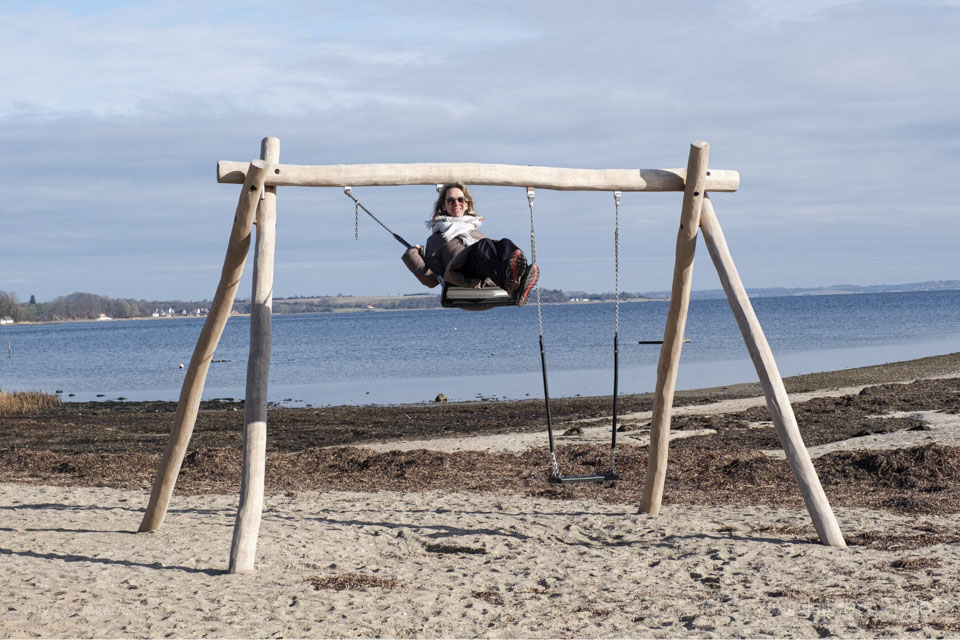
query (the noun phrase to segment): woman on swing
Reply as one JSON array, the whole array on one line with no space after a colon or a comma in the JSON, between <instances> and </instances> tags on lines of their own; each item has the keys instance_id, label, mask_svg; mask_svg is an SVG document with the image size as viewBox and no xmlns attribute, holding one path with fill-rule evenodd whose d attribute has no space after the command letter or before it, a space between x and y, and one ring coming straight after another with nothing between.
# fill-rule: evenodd
<instances>
[{"instance_id":1,"label":"woman on swing","mask_svg":"<svg viewBox=\"0 0 960 640\"><path fill-rule=\"evenodd\" d=\"M510 239L493 240L478 230L484 220L474 211L474 202L468 188L461 181L443 185L434 205L432 219L425 224L432 232L425 246L417 245L407 250L402 257L403 262L422 284L432 288L443 282L453 286L475 288L498 286L509 294L517 306L523 306L539 275L539 267L535 264L529 265L522 251Z\"/></svg>"}]
</instances>

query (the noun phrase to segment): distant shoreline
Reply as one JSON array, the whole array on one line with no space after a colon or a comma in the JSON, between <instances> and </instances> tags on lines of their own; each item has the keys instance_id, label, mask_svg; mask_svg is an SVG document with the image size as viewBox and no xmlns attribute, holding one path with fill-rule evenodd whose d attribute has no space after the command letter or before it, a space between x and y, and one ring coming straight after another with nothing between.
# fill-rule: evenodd
<instances>
[{"instance_id":1,"label":"distant shoreline","mask_svg":"<svg viewBox=\"0 0 960 640\"><path fill-rule=\"evenodd\" d=\"M286 316L354 313L373 312L415 312L444 309L440 306L416 308L418 307L405 308L348 306L351 300L384 300L389 301L409 298L409 296L343 296L336 299L346 301L348 304L325 311L273 311L272 316ZM206 318L208 315L173 315L161 317L145 316L121 317L100 320L93 318L71 319L44 321L30 320L1 325L0 326L46 325L53 324L102 322L176 320ZM611 303L613 300L590 299L588 300L575 300L563 302L543 302L542 305L583 305L588 304ZM669 300L650 298L640 298L632 297L619 300L621 303L648 302L668 302ZM249 317L249 312L239 312L233 311L230 317ZM289 298L285 299L281 298L274 301L278 302L304 300L310 299Z\"/></svg>"},{"instance_id":2,"label":"distant shoreline","mask_svg":"<svg viewBox=\"0 0 960 640\"><path fill-rule=\"evenodd\" d=\"M180 320L189 319L206 318L206 316L170 316L164 317L142 316L134 316L136 317L112 318L108 320L99 320L95 318L77 319L70 319L43 321L32 320L15 322L11 324L0 325L6 327L34 325L67 324L78 323L104 323L108 324L112 322L125 321L144 321L167 320ZM250 314L232 314L247 316Z\"/></svg>"},{"instance_id":3,"label":"distant shoreline","mask_svg":"<svg viewBox=\"0 0 960 640\"><path fill-rule=\"evenodd\" d=\"M437 293L423 292L419 293L378 296L357 296L349 295L275 298L273 315L289 315L397 311L418 311L444 308L440 306L416 307L394 307L397 302L426 297L438 297ZM835 285L830 287L808 288L759 288L746 290L751 299L774 297L834 296L842 295L937 292L960 291L960 281L945 280L897 285ZM614 302L609 293L560 292L571 297L566 300L543 301L543 305L593 304ZM627 292L620 298L620 303L653 302L669 302L669 292L653 292L638 295ZM0 325L0 329L8 326L87 322L97 322L97 318L57 320L27 320ZM147 316L117 317L107 321L206 318L206 315L185 315L175 314L161 317ZM725 293L719 289L691 291L691 302L704 300L725 299ZM277 306L298 304L327 305L326 309L278 310ZM190 306L210 305L208 301L191 301ZM232 316L247 317L250 313L233 311ZM250 304L245 299L234 304Z\"/></svg>"}]
</instances>

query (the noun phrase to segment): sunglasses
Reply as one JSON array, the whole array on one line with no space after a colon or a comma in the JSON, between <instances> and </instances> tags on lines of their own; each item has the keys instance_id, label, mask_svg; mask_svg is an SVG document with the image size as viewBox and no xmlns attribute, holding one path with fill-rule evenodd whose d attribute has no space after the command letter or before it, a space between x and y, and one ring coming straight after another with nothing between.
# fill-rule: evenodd
<instances>
[{"instance_id":1,"label":"sunglasses","mask_svg":"<svg viewBox=\"0 0 960 640\"><path fill-rule=\"evenodd\" d=\"M456 198L450 197L446 198L445 202L449 205L456 203L463 204L466 202L466 198L461 196Z\"/></svg>"}]
</instances>

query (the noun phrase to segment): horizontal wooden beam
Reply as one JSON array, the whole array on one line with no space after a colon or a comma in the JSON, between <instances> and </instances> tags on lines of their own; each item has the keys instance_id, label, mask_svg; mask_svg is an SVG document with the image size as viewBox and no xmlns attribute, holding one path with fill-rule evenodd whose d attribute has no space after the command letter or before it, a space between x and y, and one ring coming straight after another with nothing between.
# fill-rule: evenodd
<instances>
[{"instance_id":1,"label":"horizontal wooden beam","mask_svg":"<svg viewBox=\"0 0 960 640\"><path fill-rule=\"evenodd\" d=\"M308 165L279 164L270 166L265 184L269 186L302 186L325 187L365 186L431 185L460 181L470 185L490 185L528 187L556 190L613 191L684 191L686 169L579 169L514 165L470 163L411 163L403 164ZM733 192L739 188L739 173L734 170L708 170L704 190L718 192ZM217 180L221 183L243 184L249 162L219 161L217 165Z\"/></svg>"}]
</instances>

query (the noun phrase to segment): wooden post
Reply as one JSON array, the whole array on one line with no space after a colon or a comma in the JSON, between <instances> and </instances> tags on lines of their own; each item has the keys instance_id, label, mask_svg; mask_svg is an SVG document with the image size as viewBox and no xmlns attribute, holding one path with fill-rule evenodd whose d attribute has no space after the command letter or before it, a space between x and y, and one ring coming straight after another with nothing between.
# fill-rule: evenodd
<instances>
[{"instance_id":1,"label":"wooden post","mask_svg":"<svg viewBox=\"0 0 960 640\"><path fill-rule=\"evenodd\" d=\"M218 343L231 312L249 248L251 227L266 175L267 164L261 160L252 160L249 165L240 196L222 270L220 281L208 315L199 337L184 380L168 444L156 475L146 512L139 528L140 532L154 531L162 524L195 423L206 375Z\"/></svg>"},{"instance_id":2,"label":"wooden post","mask_svg":"<svg viewBox=\"0 0 960 640\"><path fill-rule=\"evenodd\" d=\"M266 187L257 211L256 234L250 321L250 346L247 369L243 442L241 490L230 555L229 573L254 572L257 542L263 507L267 429L267 392L272 339L271 324L276 226L276 187ZM269 137L262 140L261 159L272 165L279 163L279 142L277 138Z\"/></svg>"},{"instance_id":3,"label":"wooden post","mask_svg":"<svg viewBox=\"0 0 960 640\"><path fill-rule=\"evenodd\" d=\"M823 490L808 452L804 445L790 401L772 353L735 266L710 200L706 198L702 205L700 223L706 245L718 272L724 290L758 374L779 439L798 483L806 505L822 543L833 547L846 548L843 536Z\"/></svg>"},{"instance_id":4,"label":"wooden post","mask_svg":"<svg viewBox=\"0 0 960 640\"><path fill-rule=\"evenodd\" d=\"M707 177L707 164L710 146L705 142L694 142L690 149L682 207L680 228L677 236L675 266L667 322L657 372L656 392L651 425L651 436L641 509L645 513L655 515L659 513L665 480L669 441L670 419L686 319L688 310L698 226Z\"/></svg>"}]
</instances>

